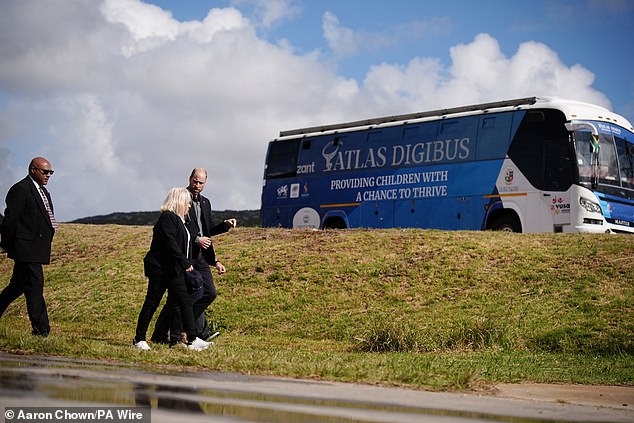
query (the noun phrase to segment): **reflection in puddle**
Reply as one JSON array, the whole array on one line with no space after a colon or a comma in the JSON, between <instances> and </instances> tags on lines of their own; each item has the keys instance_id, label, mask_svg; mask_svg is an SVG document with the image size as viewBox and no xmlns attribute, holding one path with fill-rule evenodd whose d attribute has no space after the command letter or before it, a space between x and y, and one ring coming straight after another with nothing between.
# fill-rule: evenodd
<instances>
[{"instance_id":1,"label":"reflection in puddle","mask_svg":"<svg viewBox=\"0 0 634 423\"><path fill-rule=\"evenodd\" d=\"M193 386L202 379L182 373L177 374L164 372L163 376L179 376L179 385L158 382L163 375L139 371L130 366L84 361L75 361L60 359L48 359L45 365L25 358L13 361L2 354L0 362L0 396L6 398L25 398L37 405L38 398L88 403L95 403L125 406L148 406L155 410L208 418L223 417L230 420L254 422L298 423L319 422L328 423L394 421L408 422L441 420L458 421L490 421L534 423L547 420L505 417L489 414L442 410L390 405L381 405L351 401L329 401L284 395L266 394L227 390L203 389L181 386L189 381Z\"/></svg>"}]
</instances>

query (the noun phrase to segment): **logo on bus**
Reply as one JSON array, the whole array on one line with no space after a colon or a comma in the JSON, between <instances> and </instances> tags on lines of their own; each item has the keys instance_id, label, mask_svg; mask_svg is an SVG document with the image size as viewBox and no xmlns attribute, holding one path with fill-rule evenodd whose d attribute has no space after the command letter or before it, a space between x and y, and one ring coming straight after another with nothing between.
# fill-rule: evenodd
<instances>
[{"instance_id":1,"label":"logo on bus","mask_svg":"<svg viewBox=\"0 0 634 423\"><path fill-rule=\"evenodd\" d=\"M325 145L322 151L322 155L325 161L326 171L331 171L333 167L332 159L336 156L339 149L339 146L343 144L342 142L337 142L336 146L334 141ZM334 149L330 148L334 146Z\"/></svg>"},{"instance_id":2,"label":"logo on bus","mask_svg":"<svg viewBox=\"0 0 634 423\"><path fill-rule=\"evenodd\" d=\"M315 171L315 161L310 164L298 165L297 170L297 174L301 174L314 173Z\"/></svg>"},{"instance_id":3,"label":"logo on bus","mask_svg":"<svg viewBox=\"0 0 634 423\"><path fill-rule=\"evenodd\" d=\"M438 163L467 160L470 155L470 137L422 142L414 144L394 145L390 147L382 146L376 148L340 150L343 142L339 140L334 140L325 145L321 152L325 162L325 167L324 171L351 170L381 168L388 166L396 167L401 166L420 165L424 163ZM313 168L305 168L302 172L314 171Z\"/></svg>"},{"instance_id":4,"label":"logo on bus","mask_svg":"<svg viewBox=\"0 0 634 423\"><path fill-rule=\"evenodd\" d=\"M566 201L564 198L560 197L553 197L552 201L551 210L554 214L560 214L570 213L570 203L564 202Z\"/></svg>"},{"instance_id":5,"label":"logo on bus","mask_svg":"<svg viewBox=\"0 0 634 423\"><path fill-rule=\"evenodd\" d=\"M506 171L505 177L504 178L506 185L510 185L513 183L514 177L514 171L512 168L508 168Z\"/></svg>"},{"instance_id":6,"label":"logo on bus","mask_svg":"<svg viewBox=\"0 0 634 423\"><path fill-rule=\"evenodd\" d=\"M278 199L283 198L287 198L288 196L288 185L284 185L277 188L277 197Z\"/></svg>"}]
</instances>

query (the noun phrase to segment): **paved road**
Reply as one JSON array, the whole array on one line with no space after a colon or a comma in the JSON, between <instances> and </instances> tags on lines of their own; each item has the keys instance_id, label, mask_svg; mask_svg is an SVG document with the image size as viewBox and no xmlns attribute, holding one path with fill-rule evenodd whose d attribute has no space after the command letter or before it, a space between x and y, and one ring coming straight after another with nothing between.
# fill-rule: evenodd
<instances>
[{"instance_id":1,"label":"paved road","mask_svg":"<svg viewBox=\"0 0 634 423\"><path fill-rule=\"evenodd\" d=\"M52 357L15 355L0 352L0 411L25 409L29 407L51 407L57 409L72 407L150 407L152 423L180 421L245 422L329 422L388 422L392 423L427 422L559 422L567 421L590 422L634 422L634 411L631 406L621 408L567 403L537 399L527 400L454 393L435 393L365 385L251 376L213 372L181 372L143 368L134 365L88 360L76 360ZM15 418L6 422L17 422Z\"/></svg>"}]
</instances>

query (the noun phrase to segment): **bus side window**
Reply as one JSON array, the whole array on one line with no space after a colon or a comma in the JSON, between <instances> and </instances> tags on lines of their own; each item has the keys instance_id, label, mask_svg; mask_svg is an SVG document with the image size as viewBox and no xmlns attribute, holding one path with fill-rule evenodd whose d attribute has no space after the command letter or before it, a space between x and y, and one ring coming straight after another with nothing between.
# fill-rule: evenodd
<instances>
[{"instance_id":1,"label":"bus side window","mask_svg":"<svg viewBox=\"0 0 634 423\"><path fill-rule=\"evenodd\" d=\"M612 135L601 133L599 137L599 183L603 183L611 185L620 185L619 176L619 169L615 141Z\"/></svg>"},{"instance_id":2,"label":"bus side window","mask_svg":"<svg viewBox=\"0 0 634 423\"><path fill-rule=\"evenodd\" d=\"M405 127L403 130L402 138L404 139L408 139L417 138L418 136L418 126L414 126L412 127Z\"/></svg>"},{"instance_id":3,"label":"bus side window","mask_svg":"<svg viewBox=\"0 0 634 423\"><path fill-rule=\"evenodd\" d=\"M526 112L519 126L508 152L509 157L534 187L541 190L565 190L572 184L572 152L568 133L564 125L566 120L562 112L555 110L545 110L533 110Z\"/></svg>"},{"instance_id":4,"label":"bus side window","mask_svg":"<svg viewBox=\"0 0 634 423\"><path fill-rule=\"evenodd\" d=\"M580 182L588 182L591 180L592 172L592 156L593 148L591 140L590 142L591 137L590 133L585 131L576 131L574 134L574 141L577 158L577 163L580 180Z\"/></svg>"},{"instance_id":5,"label":"bus side window","mask_svg":"<svg viewBox=\"0 0 634 423\"><path fill-rule=\"evenodd\" d=\"M499 159L505 157L510 141L510 134L512 122L512 113L500 113L493 116L489 116L485 115L481 117L481 122L478 129L476 148L476 160Z\"/></svg>"},{"instance_id":6,"label":"bus side window","mask_svg":"<svg viewBox=\"0 0 634 423\"><path fill-rule=\"evenodd\" d=\"M274 141L270 143L267 156L266 178L272 178L291 177L296 175L297 171L297 159L299 147L299 140L286 140L282 141Z\"/></svg>"},{"instance_id":7,"label":"bus side window","mask_svg":"<svg viewBox=\"0 0 634 423\"><path fill-rule=\"evenodd\" d=\"M619 162L621 183L624 188L634 188L634 145L630 144L625 139L615 136L615 142L616 144Z\"/></svg>"},{"instance_id":8,"label":"bus side window","mask_svg":"<svg viewBox=\"0 0 634 423\"><path fill-rule=\"evenodd\" d=\"M373 143L378 143L381 141L382 133L381 131L372 131L374 132L369 132L367 135L367 142L372 144Z\"/></svg>"},{"instance_id":9,"label":"bus side window","mask_svg":"<svg viewBox=\"0 0 634 423\"><path fill-rule=\"evenodd\" d=\"M572 183L572 170L573 172L572 156L568 139L544 140L544 190L562 191L567 190Z\"/></svg>"}]
</instances>

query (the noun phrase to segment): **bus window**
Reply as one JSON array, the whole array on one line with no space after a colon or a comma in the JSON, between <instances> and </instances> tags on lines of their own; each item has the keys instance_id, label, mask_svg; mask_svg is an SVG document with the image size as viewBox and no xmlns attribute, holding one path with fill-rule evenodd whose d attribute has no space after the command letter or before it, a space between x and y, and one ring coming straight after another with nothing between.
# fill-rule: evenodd
<instances>
[{"instance_id":1,"label":"bus window","mask_svg":"<svg viewBox=\"0 0 634 423\"><path fill-rule=\"evenodd\" d=\"M523 118L509 149L508 155L524 175L535 188L543 190L566 190L572 181L572 164L570 160L569 135L564 125L566 117L558 110L536 110L527 112ZM567 163L559 163L563 157L567 157Z\"/></svg>"},{"instance_id":2,"label":"bus window","mask_svg":"<svg viewBox=\"0 0 634 423\"><path fill-rule=\"evenodd\" d=\"M445 136L446 134L450 134L454 133L458 130L458 126L459 124L458 120L455 120L451 121L443 122L441 125L440 131L440 135Z\"/></svg>"},{"instance_id":3,"label":"bus window","mask_svg":"<svg viewBox=\"0 0 634 423\"><path fill-rule=\"evenodd\" d=\"M557 138L558 139L544 140L544 190L563 191L568 189L572 183L573 173L573 168L572 157L568 138L563 139Z\"/></svg>"},{"instance_id":4,"label":"bus window","mask_svg":"<svg viewBox=\"0 0 634 423\"><path fill-rule=\"evenodd\" d=\"M611 135L599 134L599 148L598 165L596 169L597 178L599 183L611 185L620 185L619 178L619 168L616 156L615 148ZM574 136L577 162L580 182L592 182L594 160L592 156L593 149L592 138L591 133L586 131L575 131Z\"/></svg>"},{"instance_id":5,"label":"bus window","mask_svg":"<svg viewBox=\"0 0 634 423\"><path fill-rule=\"evenodd\" d=\"M619 180L619 169L613 140L611 135L600 134L599 139L599 183L611 185L620 185Z\"/></svg>"},{"instance_id":6,"label":"bus window","mask_svg":"<svg viewBox=\"0 0 634 423\"><path fill-rule=\"evenodd\" d=\"M367 136L367 142L370 143L377 143L377 144L381 141L382 133L381 131L376 131L372 132L369 132Z\"/></svg>"},{"instance_id":7,"label":"bus window","mask_svg":"<svg viewBox=\"0 0 634 423\"><path fill-rule=\"evenodd\" d=\"M619 137L615 137L615 141L619 162L621 183L624 188L634 188L634 145L630 144L624 139Z\"/></svg>"},{"instance_id":8,"label":"bus window","mask_svg":"<svg viewBox=\"0 0 634 423\"><path fill-rule=\"evenodd\" d=\"M579 181L588 183L592 182L592 168L593 160L592 155L593 151L592 136L590 132L584 131L576 131L574 134L574 139L579 177Z\"/></svg>"},{"instance_id":9,"label":"bus window","mask_svg":"<svg viewBox=\"0 0 634 423\"><path fill-rule=\"evenodd\" d=\"M299 140L287 140L283 141L276 141L269 144L266 172L266 179L273 178L289 177L296 176L297 170L297 158L299 146Z\"/></svg>"},{"instance_id":10,"label":"bus window","mask_svg":"<svg viewBox=\"0 0 634 423\"><path fill-rule=\"evenodd\" d=\"M402 138L405 139L409 139L418 137L418 126L415 126L411 127L404 127L403 132Z\"/></svg>"},{"instance_id":11,"label":"bus window","mask_svg":"<svg viewBox=\"0 0 634 423\"><path fill-rule=\"evenodd\" d=\"M505 157L508 149L509 137L513 114L511 113L501 113L494 116L483 116L478 130L476 148L476 160L499 159Z\"/></svg>"}]
</instances>

